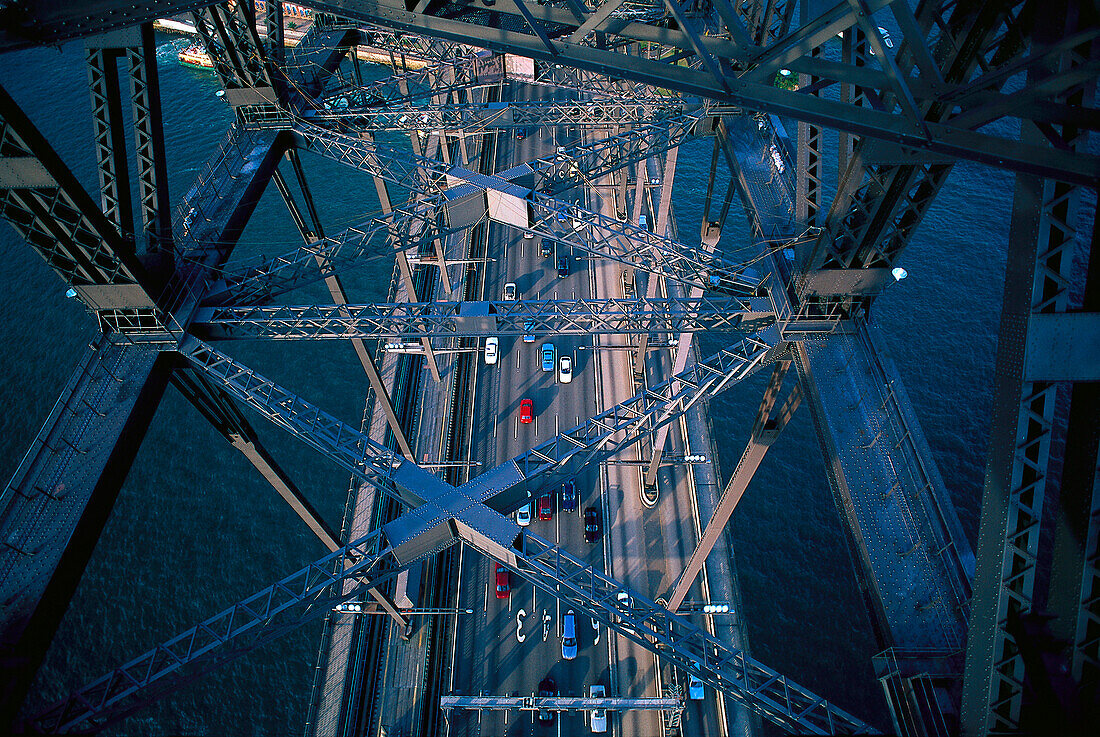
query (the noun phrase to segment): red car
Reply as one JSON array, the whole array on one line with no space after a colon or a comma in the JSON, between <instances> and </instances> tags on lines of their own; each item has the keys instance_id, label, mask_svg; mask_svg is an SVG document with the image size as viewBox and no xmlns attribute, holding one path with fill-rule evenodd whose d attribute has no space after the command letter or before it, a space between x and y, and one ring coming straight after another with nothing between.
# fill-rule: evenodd
<instances>
[{"instance_id":1,"label":"red car","mask_svg":"<svg viewBox=\"0 0 1100 737\"><path fill-rule=\"evenodd\" d=\"M548 521L552 519L553 507L552 497L549 491L537 497L537 518L541 521Z\"/></svg>"},{"instance_id":2,"label":"red car","mask_svg":"<svg viewBox=\"0 0 1100 737\"><path fill-rule=\"evenodd\" d=\"M510 582L508 570L498 562L496 565L496 597L499 599L505 599L509 597L510 593Z\"/></svg>"},{"instance_id":3,"label":"red car","mask_svg":"<svg viewBox=\"0 0 1100 737\"><path fill-rule=\"evenodd\" d=\"M526 424L533 422L533 400L526 398L521 401L520 410L520 422Z\"/></svg>"}]
</instances>

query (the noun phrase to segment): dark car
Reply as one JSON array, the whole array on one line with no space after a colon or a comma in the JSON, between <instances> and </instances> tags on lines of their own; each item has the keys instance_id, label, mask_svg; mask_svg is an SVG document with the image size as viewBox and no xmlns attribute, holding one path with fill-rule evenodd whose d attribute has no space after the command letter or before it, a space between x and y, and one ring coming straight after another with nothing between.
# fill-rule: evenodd
<instances>
[{"instance_id":1,"label":"dark car","mask_svg":"<svg viewBox=\"0 0 1100 737\"><path fill-rule=\"evenodd\" d=\"M587 507L584 512L584 537L586 542L593 543L597 541L601 535L601 529L599 513L595 507Z\"/></svg>"},{"instance_id":2,"label":"dark car","mask_svg":"<svg viewBox=\"0 0 1100 737\"><path fill-rule=\"evenodd\" d=\"M552 245L544 239L540 247L540 252L542 257L549 257L552 253Z\"/></svg>"},{"instance_id":3,"label":"dark car","mask_svg":"<svg viewBox=\"0 0 1100 737\"><path fill-rule=\"evenodd\" d=\"M516 132L516 140L524 140L527 135L527 131L523 128L519 128Z\"/></svg>"},{"instance_id":4,"label":"dark car","mask_svg":"<svg viewBox=\"0 0 1100 737\"><path fill-rule=\"evenodd\" d=\"M552 677L548 676L539 683L539 690L538 695L541 697L548 697L557 696L556 683ZM538 716L540 722L552 722L554 718L554 713L548 709L540 709Z\"/></svg>"},{"instance_id":5,"label":"dark car","mask_svg":"<svg viewBox=\"0 0 1100 737\"><path fill-rule=\"evenodd\" d=\"M548 491L539 496L537 500L537 518L541 521L551 521L553 513L553 502L551 493Z\"/></svg>"},{"instance_id":6,"label":"dark car","mask_svg":"<svg viewBox=\"0 0 1100 737\"><path fill-rule=\"evenodd\" d=\"M577 498L575 482L573 479L567 481L562 485L561 496L561 507L563 511L575 511L577 507Z\"/></svg>"},{"instance_id":7,"label":"dark car","mask_svg":"<svg viewBox=\"0 0 1100 737\"><path fill-rule=\"evenodd\" d=\"M559 277L564 277L568 276L569 272L568 258L565 256L560 256L557 261L557 272Z\"/></svg>"}]
</instances>

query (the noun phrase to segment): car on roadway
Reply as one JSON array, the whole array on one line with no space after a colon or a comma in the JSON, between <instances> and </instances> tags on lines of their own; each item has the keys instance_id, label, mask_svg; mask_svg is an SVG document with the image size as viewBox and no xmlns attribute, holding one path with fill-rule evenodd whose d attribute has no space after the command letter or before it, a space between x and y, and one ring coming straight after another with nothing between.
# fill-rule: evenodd
<instances>
[{"instance_id":1,"label":"car on roadway","mask_svg":"<svg viewBox=\"0 0 1100 737\"><path fill-rule=\"evenodd\" d=\"M496 562L496 598L501 599L505 599L509 597L510 593L510 584L509 571L501 564Z\"/></svg>"},{"instance_id":2,"label":"car on roadway","mask_svg":"<svg viewBox=\"0 0 1100 737\"><path fill-rule=\"evenodd\" d=\"M640 214L639 219L638 226L643 229L648 230L648 225L647 218L645 214Z\"/></svg>"},{"instance_id":3,"label":"car on roadway","mask_svg":"<svg viewBox=\"0 0 1100 737\"><path fill-rule=\"evenodd\" d=\"M532 343L535 341L535 337L533 333L535 326L535 320L526 320L523 325L524 332L523 339L523 343Z\"/></svg>"},{"instance_id":4,"label":"car on roadway","mask_svg":"<svg viewBox=\"0 0 1100 737\"><path fill-rule=\"evenodd\" d=\"M563 483L561 493L561 507L563 511L575 511L577 507L577 497L575 480L571 479Z\"/></svg>"},{"instance_id":5,"label":"car on roadway","mask_svg":"<svg viewBox=\"0 0 1100 737\"><path fill-rule=\"evenodd\" d=\"M517 285L513 282L509 282L504 285L503 300L506 301L515 301L517 298Z\"/></svg>"},{"instance_id":6,"label":"car on roadway","mask_svg":"<svg viewBox=\"0 0 1100 737\"><path fill-rule=\"evenodd\" d=\"M633 607L632 597L626 591L621 591L615 596L621 609L628 610Z\"/></svg>"},{"instance_id":7,"label":"car on roadway","mask_svg":"<svg viewBox=\"0 0 1100 737\"><path fill-rule=\"evenodd\" d=\"M517 510L516 517L517 524L524 527L531 525L531 506L529 502Z\"/></svg>"},{"instance_id":8,"label":"car on roadway","mask_svg":"<svg viewBox=\"0 0 1100 737\"><path fill-rule=\"evenodd\" d=\"M538 695L541 697L550 697L557 696L556 683L552 677L548 676L539 683L539 688ZM538 718L540 722L548 723L553 721L554 717L554 712L548 709L540 709L538 713Z\"/></svg>"},{"instance_id":9,"label":"car on roadway","mask_svg":"<svg viewBox=\"0 0 1100 737\"><path fill-rule=\"evenodd\" d=\"M590 727L592 733L605 733L607 730L607 715L605 709L601 708L592 711L591 716ZM606 692L605 687L601 684L595 684L590 686L589 693L589 698L594 699L601 699L606 697Z\"/></svg>"},{"instance_id":10,"label":"car on roadway","mask_svg":"<svg viewBox=\"0 0 1100 737\"><path fill-rule=\"evenodd\" d=\"M564 355L560 357L558 375L558 381L563 384L571 383L573 372L572 357Z\"/></svg>"},{"instance_id":11,"label":"car on roadway","mask_svg":"<svg viewBox=\"0 0 1100 737\"><path fill-rule=\"evenodd\" d=\"M486 339L484 359L486 365L493 365L497 363L499 354L499 341L497 337L490 337Z\"/></svg>"},{"instance_id":12,"label":"car on roadway","mask_svg":"<svg viewBox=\"0 0 1100 737\"><path fill-rule=\"evenodd\" d=\"M569 275L568 256L560 256L557 260L557 274L559 278L563 278Z\"/></svg>"},{"instance_id":13,"label":"car on roadway","mask_svg":"<svg viewBox=\"0 0 1100 737\"><path fill-rule=\"evenodd\" d=\"M535 238L535 234L533 232L529 231L524 231L522 235L523 239L530 240Z\"/></svg>"},{"instance_id":14,"label":"car on roadway","mask_svg":"<svg viewBox=\"0 0 1100 737\"><path fill-rule=\"evenodd\" d=\"M552 343L544 343L541 348L541 364L543 372L549 372L554 370L555 358L556 349Z\"/></svg>"},{"instance_id":15,"label":"car on roadway","mask_svg":"<svg viewBox=\"0 0 1100 737\"><path fill-rule=\"evenodd\" d=\"M594 507L589 506L584 511L584 538L587 543L594 543L601 537L601 528L599 514L598 510Z\"/></svg>"},{"instance_id":16,"label":"car on roadway","mask_svg":"<svg viewBox=\"0 0 1100 737\"><path fill-rule=\"evenodd\" d=\"M575 613L569 609L563 618L562 658L566 660L572 660L577 657L578 649L576 633Z\"/></svg>"},{"instance_id":17,"label":"car on roadway","mask_svg":"<svg viewBox=\"0 0 1100 737\"><path fill-rule=\"evenodd\" d=\"M541 244L540 251L541 256L545 258L551 256L552 252L552 245L544 239Z\"/></svg>"},{"instance_id":18,"label":"car on roadway","mask_svg":"<svg viewBox=\"0 0 1100 737\"><path fill-rule=\"evenodd\" d=\"M521 401L520 408L520 422L524 424L530 424L533 420L533 400L526 398Z\"/></svg>"},{"instance_id":19,"label":"car on roadway","mask_svg":"<svg viewBox=\"0 0 1100 737\"><path fill-rule=\"evenodd\" d=\"M537 518L541 521L551 521L553 514L553 499L550 491L546 491L537 498Z\"/></svg>"},{"instance_id":20,"label":"car on roadway","mask_svg":"<svg viewBox=\"0 0 1100 737\"><path fill-rule=\"evenodd\" d=\"M527 135L527 131L523 128L519 128L516 132L516 136L515 136L517 140L524 140Z\"/></svg>"},{"instance_id":21,"label":"car on roadway","mask_svg":"<svg viewBox=\"0 0 1100 737\"><path fill-rule=\"evenodd\" d=\"M688 696L690 700L702 700L704 697L704 689L702 681L694 674L689 674ZM701 665L698 661L694 661L694 665L701 669Z\"/></svg>"}]
</instances>

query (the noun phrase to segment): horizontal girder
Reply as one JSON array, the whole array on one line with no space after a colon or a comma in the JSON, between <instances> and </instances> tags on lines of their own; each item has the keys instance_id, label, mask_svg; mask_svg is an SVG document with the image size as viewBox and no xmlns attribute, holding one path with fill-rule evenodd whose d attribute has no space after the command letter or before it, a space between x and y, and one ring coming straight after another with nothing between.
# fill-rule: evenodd
<instances>
[{"instance_id":1,"label":"horizontal girder","mask_svg":"<svg viewBox=\"0 0 1100 737\"><path fill-rule=\"evenodd\" d=\"M553 126L567 126L602 129L625 125L658 122L687 115L729 113L728 109L685 103L680 98L640 100L605 99L601 100L480 103L459 105L415 104L404 102L377 107L351 107L337 99L327 102L322 110L312 111L305 117L313 124L358 131L387 131L432 133L442 131L472 135L495 131ZM244 111L246 122L257 127L291 127L291 118L288 112L274 108L257 108Z\"/></svg>"},{"instance_id":2,"label":"horizontal girder","mask_svg":"<svg viewBox=\"0 0 1100 737\"><path fill-rule=\"evenodd\" d=\"M590 30L666 48L661 58L636 57L616 48L593 48L583 39L542 39L537 35L500 26L487 35L483 26L496 14L522 15L515 2L501 0L485 12L449 17L436 15L443 7L429 6L425 12L409 11L402 0L320 0L314 5L323 10L389 27L624 78L741 107L784 115L912 149L1083 183L1100 181L1100 158L1026 143L974 129L999 117L1014 116L1045 123L1079 121L1083 116L1090 127L1096 125L1095 109L1079 111L1044 103L1050 96L1038 91L1036 105L1016 107L998 91L1001 78L995 71L951 85L934 78L934 63L911 67L893 57L914 49L921 62L935 58L906 0L869 0L865 3L840 4L771 45L753 45L740 22L731 13L719 11L724 28L703 35L694 29L701 17L678 18L677 26L605 21ZM885 61L859 65L836 62L809 54L842 31L854 27L869 14L887 8L899 19L905 38L894 44L896 51L886 50L874 33ZM889 106L865 107L830 98L777 88L772 82L780 68L820 77L828 88L838 82L857 84L868 92L868 99L891 101ZM527 8L536 23L577 29L583 22L571 11L547 4ZM922 121L919 109L946 105L958 113L961 123ZM1017 72L1035 62L1017 55L1014 59L997 61ZM994 110L987 117L973 112L978 108ZM955 6L946 3L942 12L947 16ZM686 56L698 65L679 65Z\"/></svg>"},{"instance_id":3,"label":"horizontal girder","mask_svg":"<svg viewBox=\"0 0 1100 737\"><path fill-rule=\"evenodd\" d=\"M328 305L228 307L203 308L196 312L190 329L205 339L267 339L286 340L376 338L393 336L420 337L523 335L647 334L654 332L695 332L704 331L755 333L774 322L774 316L764 308L755 311L746 301L721 296L712 298L537 300L484 302L381 303L354 305Z\"/></svg>"},{"instance_id":4,"label":"horizontal girder","mask_svg":"<svg viewBox=\"0 0 1100 737\"><path fill-rule=\"evenodd\" d=\"M680 698L658 697L645 698L611 697L518 696L465 696L449 695L440 697L440 708L446 709L493 710L508 710L531 711L543 709L554 711L591 711L600 709L614 711L637 710L678 710L683 708L683 702Z\"/></svg>"}]
</instances>

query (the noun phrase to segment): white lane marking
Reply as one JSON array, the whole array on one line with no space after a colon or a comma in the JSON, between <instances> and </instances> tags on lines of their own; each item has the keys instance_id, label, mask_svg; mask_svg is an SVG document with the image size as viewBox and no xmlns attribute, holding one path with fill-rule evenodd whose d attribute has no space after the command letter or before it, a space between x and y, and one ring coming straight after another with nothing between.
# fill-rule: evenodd
<instances>
[{"instance_id":1,"label":"white lane marking","mask_svg":"<svg viewBox=\"0 0 1100 737\"><path fill-rule=\"evenodd\" d=\"M598 645L600 638L600 629L598 621L594 620L590 620L590 624L596 633L593 645Z\"/></svg>"},{"instance_id":2,"label":"white lane marking","mask_svg":"<svg viewBox=\"0 0 1100 737\"><path fill-rule=\"evenodd\" d=\"M522 628L523 620L526 615L526 611L523 609L519 609L516 615L516 638L519 643L523 643L525 640L527 635L521 632Z\"/></svg>"},{"instance_id":3,"label":"white lane marking","mask_svg":"<svg viewBox=\"0 0 1100 737\"><path fill-rule=\"evenodd\" d=\"M555 435L559 434L559 417L556 413L555 416Z\"/></svg>"},{"instance_id":4,"label":"white lane marking","mask_svg":"<svg viewBox=\"0 0 1100 737\"><path fill-rule=\"evenodd\" d=\"M543 642L546 642L548 638L550 629L550 623L552 620L552 618L544 607L543 612L542 620L543 630Z\"/></svg>"},{"instance_id":5,"label":"white lane marking","mask_svg":"<svg viewBox=\"0 0 1100 737\"><path fill-rule=\"evenodd\" d=\"M514 420L514 439L518 439L518 426L519 422L517 417Z\"/></svg>"}]
</instances>

